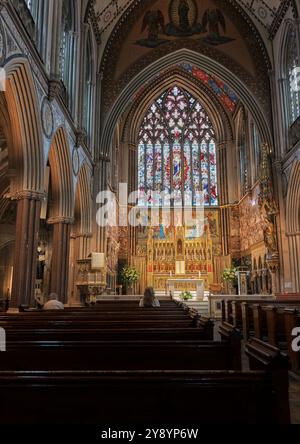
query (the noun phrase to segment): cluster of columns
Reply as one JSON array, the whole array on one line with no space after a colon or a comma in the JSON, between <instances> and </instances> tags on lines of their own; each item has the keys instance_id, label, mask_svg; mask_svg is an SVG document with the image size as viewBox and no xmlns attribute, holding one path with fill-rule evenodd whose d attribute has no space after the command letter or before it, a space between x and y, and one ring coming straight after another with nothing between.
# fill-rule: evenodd
<instances>
[{"instance_id":1,"label":"cluster of columns","mask_svg":"<svg viewBox=\"0 0 300 444\"><path fill-rule=\"evenodd\" d=\"M16 233L13 272L12 294L11 307L17 307L20 305L33 305L37 266L37 251L39 236L41 205L45 196L41 193L27 191L18 193L9 197L17 202ZM69 218L54 218L46 221L53 226L52 258L51 263L51 269L50 292L56 293L59 299L63 302L67 302L68 282L68 273L70 242L70 233L73 220Z\"/></svg>"},{"instance_id":2,"label":"cluster of columns","mask_svg":"<svg viewBox=\"0 0 300 444\"><path fill-rule=\"evenodd\" d=\"M71 224L73 224L73 220L69 218L54 218L52 219L48 219L47 223L53 225L52 257L51 266L51 270L50 289L51 293L55 293L63 303L67 303L68 283L69 255L70 247Z\"/></svg>"}]
</instances>

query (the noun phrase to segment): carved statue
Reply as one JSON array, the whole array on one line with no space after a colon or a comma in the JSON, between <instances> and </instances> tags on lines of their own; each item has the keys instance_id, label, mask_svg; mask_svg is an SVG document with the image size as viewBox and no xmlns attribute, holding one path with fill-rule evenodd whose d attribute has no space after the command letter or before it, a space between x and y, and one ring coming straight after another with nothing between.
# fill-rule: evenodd
<instances>
[{"instance_id":1,"label":"carved statue","mask_svg":"<svg viewBox=\"0 0 300 444\"><path fill-rule=\"evenodd\" d=\"M278 212L274 197L271 166L270 163L270 149L267 144L263 144L261 148L262 150L261 166L260 177L260 184L259 205L262 211L265 211L267 215L275 214Z\"/></svg>"},{"instance_id":2,"label":"carved statue","mask_svg":"<svg viewBox=\"0 0 300 444\"><path fill-rule=\"evenodd\" d=\"M265 244L268 250L268 253L272 255L272 254L277 253L278 249L276 235L274 225L273 223L267 215L265 215L264 218L264 238Z\"/></svg>"},{"instance_id":3,"label":"carved statue","mask_svg":"<svg viewBox=\"0 0 300 444\"><path fill-rule=\"evenodd\" d=\"M205 31L207 31L207 25L209 34L215 36L219 37L220 35L219 25L222 25L221 26L225 34L226 32L226 25L225 18L222 12L218 9L207 9L204 14L202 24Z\"/></svg>"}]
</instances>

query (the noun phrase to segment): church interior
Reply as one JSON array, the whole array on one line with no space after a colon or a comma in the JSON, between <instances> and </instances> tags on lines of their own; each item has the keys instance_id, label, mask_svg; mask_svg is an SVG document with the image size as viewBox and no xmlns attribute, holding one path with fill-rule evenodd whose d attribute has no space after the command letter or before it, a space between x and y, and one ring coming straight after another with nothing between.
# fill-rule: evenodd
<instances>
[{"instance_id":1,"label":"church interior","mask_svg":"<svg viewBox=\"0 0 300 444\"><path fill-rule=\"evenodd\" d=\"M300 0L0 0L0 393L6 408L0 415L0 425L71 424L115 425L116 439L119 427L217 424L300 424ZM218 403L218 418L213 414ZM185 415L183 404L190 406ZM148 308L149 293L153 300Z\"/></svg>"}]
</instances>

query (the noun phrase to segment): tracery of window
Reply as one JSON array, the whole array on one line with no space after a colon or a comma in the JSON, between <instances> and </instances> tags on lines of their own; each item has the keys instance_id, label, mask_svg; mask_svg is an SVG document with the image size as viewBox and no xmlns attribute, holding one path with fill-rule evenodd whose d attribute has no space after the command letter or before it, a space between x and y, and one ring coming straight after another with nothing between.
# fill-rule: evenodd
<instances>
[{"instance_id":1,"label":"tracery of window","mask_svg":"<svg viewBox=\"0 0 300 444\"><path fill-rule=\"evenodd\" d=\"M84 83L84 87L83 94L84 92L83 103L83 127L85 128L87 135L87 140L89 145L90 142L92 122L92 113L93 93L92 80L94 67L93 65L92 46L91 35L89 31L87 38L86 51L85 70L84 74L85 76Z\"/></svg>"},{"instance_id":2,"label":"tracery of window","mask_svg":"<svg viewBox=\"0 0 300 444\"><path fill-rule=\"evenodd\" d=\"M248 168L247 147L246 128L246 124L244 118L243 116L243 118L240 126L239 137L239 147L240 169L240 177L241 193L241 197L245 195L247 193L248 189Z\"/></svg>"},{"instance_id":3,"label":"tracery of window","mask_svg":"<svg viewBox=\"0 0 300 444\"><path fill-rule=\"evenodd\" d=\"M289 107L290 120L290 124L294 123L300 115L300 85L299 80L300 70L299 72L300 62L298 52L298 47L297 42L296 31L294 27L290 29L289 34L287 41L286 73L288 82L288 95L287 100Z\"/></svg>"},{"instance_id":4,"label":"tracery of window","mask_svg":"<svg viewBox=\"0 0 300 444\"><path fill-rule=\"evenodd\" d=\"M26 0L26 4L28 9L30 12L33 19L36 25L37 20L38 2L37 0Z\"/></svg>"},{"instance_id":5,"label":"tracery of window","mask_svg":"<svg viewBox=\"0 0 300 444\"><path fill-rule=\"evenodd\" d=\"M252 128L253 146L254 150L255 162L255 175L257 179L259 173L260 157L261 140L260 135L256 126L255 123L253 123Z\"/></svg>"},{"instance_id":6,"label":"tracery of window","mask_svg":"<svg viewBox=\"0 0 300 444\"><path fill-rule=\"evenodd\" d=\"M217 170L215 133L209 118L201 104L191 94L175 85L171 90L164 92L151 106L144 118L139 132L138 155L138 171L139 205L151 206L172 205L177 206L188 205L218 206L217 185Z\"/></svg>"},{"instance_id":7,"label":"tracery of window","mask_svg":"<svg viewBox=\"0 0 300 444\"><path fill-rule=\"evenodd\" d=\"M73 22L72 18L73 16L73 10L72 12L73 3L68 0L64 0L62 6L62 14L61 35L59 53L59 71L61 80L63 81L66 87L68 87L68 81L69 67L67 62L70 57L70 31L72 30Z\"/></svg>"}]
</instances>

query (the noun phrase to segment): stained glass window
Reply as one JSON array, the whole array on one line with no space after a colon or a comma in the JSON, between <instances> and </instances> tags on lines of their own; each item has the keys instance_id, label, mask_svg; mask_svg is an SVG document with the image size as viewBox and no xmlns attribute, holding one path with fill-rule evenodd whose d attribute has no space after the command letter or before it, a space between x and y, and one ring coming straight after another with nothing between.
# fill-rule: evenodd
<instances>
[{"instance_id":1,"label":"stained glass window","mask_svg":"<svg viewBox=\"0 0 300 444\"><path fill-rule=\"evenodd\" d=\"M31 14L34 21L35 23L36 21L37 15L37 11L38 7L37 2L36 0L26 0L26 4Z\"/></svg>"},{"instance_id":2,"label":"stained glass window","mask_svg":"<svg viewBox=\"0 0 300 444\"><path fill-rule=\"evenodd\" d=\"M206 206L218 206L216 147L215 133L209 118L201 104L191 94L175 85L171 90L164 92L150 107L143 120L139 134L138 159L138 185L140 194L139 205L157 206L173 204L174 206L189 205L199 205L204 202Z\"/></svg>"},{"instance_id":3,"label":"stained glass window","mask_svg":"<svg viewBox=\"0 0 300 444\"><path fill-rule=\"evenodd\" d=\"M289 31L287 49L287 55L286 66L288 85L289 95L287 99L289 105L290 125L294 123L300 115L300 62L298 53L298 49L296 31L295 27L292 27Z\"/></svg>"}]
</instances>

